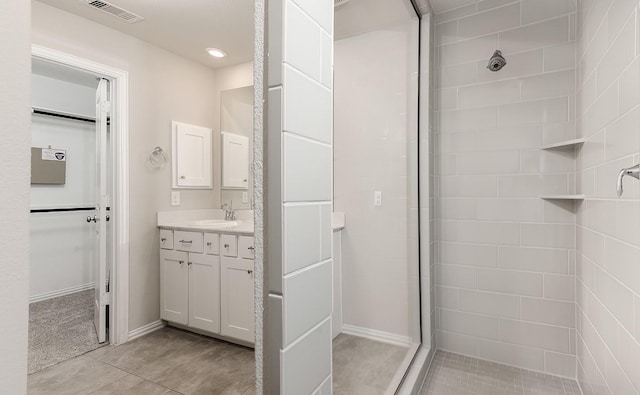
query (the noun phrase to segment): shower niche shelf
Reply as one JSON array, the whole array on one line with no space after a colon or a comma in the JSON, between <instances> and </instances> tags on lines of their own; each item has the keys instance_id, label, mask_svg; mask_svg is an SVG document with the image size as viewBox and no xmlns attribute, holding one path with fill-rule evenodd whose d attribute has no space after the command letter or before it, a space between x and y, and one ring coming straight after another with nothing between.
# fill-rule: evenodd
<instances>
[{"instance_id":1,"label":"shower niche shelf","mask_svg":"<svg viewBox=\"0 0 640 395\"><path fill-rule=\"evenodd\" d=\"M541 199L550 200L581 200L585 199L585 195L579 194L574 194L572 195L568 194L566 195L549 195L541 196Z\"/></svg>"},{"instance_id":2,"label":"shower niche shelf","mask_svg":"<svg viewBox=\"0 0 640 395\"><path fill-rule=\"evenodd\" d=\"M555 149L562 149L573 148L581 145L585 142L585 138L577 138L579 139L574 139L545 145L541 147L542 150Z\"/></svg>"}]
</instances>

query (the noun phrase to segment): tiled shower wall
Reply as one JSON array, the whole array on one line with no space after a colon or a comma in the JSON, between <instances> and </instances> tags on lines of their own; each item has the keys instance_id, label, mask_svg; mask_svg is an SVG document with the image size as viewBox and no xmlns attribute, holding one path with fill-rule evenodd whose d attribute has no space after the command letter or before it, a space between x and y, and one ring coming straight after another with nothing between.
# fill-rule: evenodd
<instances>
[{"instance_id":1,"label":"tiled shower wall","mask_svg":"<svg viewBox=\"0 0 640 395\"><path fill-rule=\"evenodd\" d=\"M575 37L576 5L574 0L533 0L507 1L485 0L435 16L436 82L435 172L436 176L436 296L437 346L443 349L557 375L575 377L575 210L573 201L543 200L540 196L575 193L575 152L571 150L541 150L542 145L575 138ZM485 68L495 49L501 49L509 64L496 74Z\"/></svg>"},{"instance_id":2,"label":"tiled shower wall","mask_svg":"<svg viewBox=\"0 0 640 395\"><path fill-rule=\"evenodd\" d=\"M638 60L638 0L580 0L578 4L577 33L577 132L587 140L578 153L577 168L577 190L587 196L577 213L577 340L578 380L585 394L639 394L640 388L640 206L637 180L629 178L624 181L625 192L621 198L616 197L616 179L619 169L639 163L640 134L638 112L640 86Z\"/></svg>"}]
</instances>

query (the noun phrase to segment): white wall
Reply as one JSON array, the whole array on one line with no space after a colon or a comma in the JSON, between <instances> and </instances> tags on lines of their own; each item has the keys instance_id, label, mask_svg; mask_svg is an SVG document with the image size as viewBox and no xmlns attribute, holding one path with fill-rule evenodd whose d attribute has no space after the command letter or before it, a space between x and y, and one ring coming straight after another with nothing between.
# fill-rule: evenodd
<instances>
[{"instance_id":1,"label":"white wall","mask_svg":"<svg viewBox=\"0 0 640 395\"><path fill-rule=\"evenodd\" d=\"M86 219L90 212L55 212L51 213L32 213L30 219L30 299L41 299L76 290L93 283L93 255L94 228L87 224ZM66 181L64 185L32 184L31 189L31 208L90 206L95 204L95 125L91 123L34 115L32 119L31 137L33 147L63 149L67 150L66 167ZM95 117L95 100L96 88L79 85L65 81L34 74L32 78L32 105L50 109Z\"/></svg>"},{"instance_id":2,"label":"white wall","mask_svg":"<svg viewBox=\"0 0 640 395\"><path fill-rule=\"evenodd\" d=\"M265 232L267 280L265 340L266 359L265 364L266 393L301 394L331 394L331 315L332 287L331 268L332 246L331 222L332 200L332 122L333 4L329 2L314 2L299 0L269 1L268 17L269 23L268 46L269 59L268 126L266 133L266 164Z\"/></svg>"},{"instance_id":3,"label":"white wall","mask_svg":"<svg viewBox=\"0 0 640 395\"><path fill-rule=\"evenodd\" d=\"M575 79L574 42L575 1L571 0L522 0L510 2L476 2L465 8L435 15L435 41L437 57L435 104L438 118L435 131L436 216L436 266L437 344L438 348L561 376L575 377L574 261L575 235L575 214L572 202L541 200L540 195L574 193L575 153L568 151L542 151L541 145L574 138ZM485 68L495 49L501 49L508 63L504 69L494 74Z\"/></svg>"},{"instance_id":4,"label":"white wall","mask_svg":"<svg viewBox=\"0 0 640 395\"><path fill-rule=\"evenodd\" d=\"M625 191L621 198L616 197L616 178L620 169L638 164L640 147L639 118L640 90L638 0L614 0L594 2L578 1L577 46L578 73L577 115L578 135L587 138L579 153L577 167L578 192L586 194L586 200L580 205L577 217L577 333L578 380L584 394L640 394L640 200L638 180L627 178L624 182Z\"/></svg>"},{"instance_id":5,"label":"white wall","mask_svg":"<svg viewBox=\"0 0 640 395\"><path fill-rule=\"evenodd\" d=\"M129 71L130 167L130 296L129 329L132 330L159 319L159 250L156 223L156 211L219 207L219 190L181 190L181 206L170 206L171 168L170 163L160 170L151 170L145 166L146 159L155 146L161 146L166 152L170 152L171 142L170 126L173 119L219 130L218 101L216 94L216 77L213 70L184 59L166 51L90 21L34 1L32 17L34 43ZM214 178L214 185L219 185L219 178Z\"/></svg>"},{"instance_id":6,"label":"white wall","mask_svg":"<svg viewBox=\"0 0 640 395\"><path fill-rule=\"evenodd\" d=\"M8 148L0 158L0 168L2 168L2 193L0 193L0 248L3 253L0 263L0 314L2 318L0 328L0 387L4 393L21 394L26 392L28 326L29 226L30 144L30 90L31 68L30 39L30 13L31 3L19 0L0 1L0 47L3 53L2 72L0 79L0 127L3 144Z\"/></svg>"},{"instance_id":7,"label":"white wall","mask_svg":"<svg viewBox=\"0 0 640 395\"><path fill-rule=\"evenodd\" d=\"M412 249L418 246L409 242L410 214L417 218L417 211L409 211L410 201L415 201L417 175L411 168L418 166L409 160L409 149L416 146L417 96L413 97L417 63L417 20L400 25L335 41L334 135L334 188L335 210L347 213L347 226L343 232L343 319L346 326L384 332L396 337L398 341L411 342L410 319L415 312L410 310L410 297L418 296L411 294L411 264L417 271L417 260L410 260ZM382 206L374 206L374 191L382 191Z\"/></svg>"}]
</instances>

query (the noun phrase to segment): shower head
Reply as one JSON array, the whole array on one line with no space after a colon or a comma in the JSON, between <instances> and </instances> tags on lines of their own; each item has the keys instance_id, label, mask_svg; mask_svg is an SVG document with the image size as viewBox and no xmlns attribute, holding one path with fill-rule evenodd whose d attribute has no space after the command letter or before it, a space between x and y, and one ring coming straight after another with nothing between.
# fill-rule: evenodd
<instances>
[{"instance_id":1,"label":"shower head","mask_svg":"<svg viewBox=\"0 0 640 395\"><path fill-rule=\"evenodd\" d=\"M500 50L496 50L490 59L487 68L493 72L496 72L502 69L507 63Z\"/></svg>"}]
</instances>

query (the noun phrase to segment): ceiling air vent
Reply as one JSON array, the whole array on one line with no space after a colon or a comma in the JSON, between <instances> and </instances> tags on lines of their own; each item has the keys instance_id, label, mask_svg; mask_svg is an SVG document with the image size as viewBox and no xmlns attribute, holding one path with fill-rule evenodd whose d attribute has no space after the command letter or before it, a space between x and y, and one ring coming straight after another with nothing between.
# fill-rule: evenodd
<instances>
[{"instance_id":1,"label":"ceiling air vent","mask_svg":"<svg viewBox=\"0 0 640 395\"><path fill-rule=\"evenodd\" d=\"M118 18L126 22L130 23L134 23L145 19L141 16L140 16L109 3L105 1L93 0L86 0L88 5Z\"/></svg>"}]
</instances>

